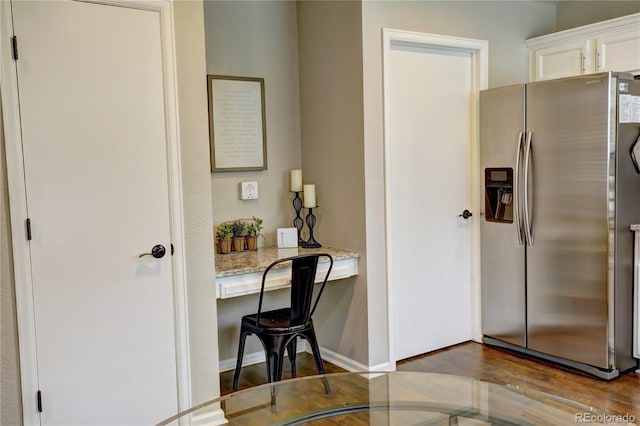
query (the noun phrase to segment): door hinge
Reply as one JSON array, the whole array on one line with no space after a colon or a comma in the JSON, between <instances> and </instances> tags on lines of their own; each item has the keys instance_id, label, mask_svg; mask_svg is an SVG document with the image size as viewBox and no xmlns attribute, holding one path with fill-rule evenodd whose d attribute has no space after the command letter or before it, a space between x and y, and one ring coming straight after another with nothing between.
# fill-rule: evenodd
<instances>
[{"instance_id":1,"label":"door hinge","mask_svg":"<svg viewBox=\"0 0 640 426\"><path fill-rule=\"evenodd\" d=\"M13 36L11 39L12 47L12 53L14 60L16 60L17 61L19 57L18 54L17 36Z\"/></svg>"},{"instance_id":2,"label":"door hinge","mask_svg":"<svg viewBox=\"0 0 640 426\"><path fill-rule=\"evenodd\" d=\"M26 236L28 241L32 240L31 222L30 218L27 218L26 221Z\"/></svg>"},{"instance_id":3,"label":"door hinge","mask_svg":"<svg viewBox=\"0 0 640 426\"><path fill-rule=\"evenodd\" d=\"M40 390L38 390L37 393L37 408L39 413L43 412L42 405L42 394Z\"/></svg>"}]
</instances>

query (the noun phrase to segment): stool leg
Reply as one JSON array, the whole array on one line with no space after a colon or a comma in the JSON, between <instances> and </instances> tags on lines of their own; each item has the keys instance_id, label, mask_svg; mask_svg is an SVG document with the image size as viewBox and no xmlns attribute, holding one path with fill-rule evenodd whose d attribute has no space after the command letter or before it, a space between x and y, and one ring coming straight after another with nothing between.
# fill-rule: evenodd
<instances>
[{"instance_id":1,"label":"stool leg","mask_svg":"<svg viewBox=\"0 0 640 426\"><path fill-rule=\"evenodd\" d=\"M322 359L321 359L319 347L316 338L315 333L313 328L305 331L304 334L306 339L309 343L311 347L315 365L317 370L319 374L325 374L323 363Z\"/></svg>"},{"instance_id":2,"label":"stool leg","mask_svg":"<svg viewBox=\"0 0 640 426\"><path fill-rule=\"evenodd\" d=\"M315 333L313 326L304 332L304 336L309 343L311 347L315 365L318 373L324 375L325 373L321 356ZM326 377L322 377L322 381L324 385L326 395L331 393L329 382Z\"/></svg>"},{"instance_id":3,"label":"stool leg","mask_svg":"<svg viewBox=\"0 0 640 426\"><path fill-rule=\"evenodd\" d=\"M279 335L273 336L274 335L268 337L263 341L265 346L267 361L267 368L268 380L270 383L274 383L282 379L282 373L285 350L288 350L289 343L288 345L286 336ZM272 410L275 409L278 387L278 385L271 385L271 404Z\"/></svg>"},{"instance_id":4,"label":"stool leg","mask_svg":"<svg viewBox=\"0 0 640 426\"><path fill-rule=\"evenodd\" d=\"M265 349L267 361L267 366L268 382L274 382L282 379L282 375L284 355L287 345L287 341L286 336L276 335L269 336L265 336L263 341Z\"/></svg>"},{"instance_id":5,"label":"stool leg","mask_svg":"<svg viewBox=\"0 0 640 426\"><path fill-rule=\"evenodd\" d=\"M245 330L241 330L239 341L238 353L237 358L235 370L233 378L232 390L235 391L238 389L238 384L242 365L245 342L246 338L250 333Z\"/></svg>"},{"instance_id":6,"label":"stool leg","mask_svg":"<svg viewBox=\"0 0 640 426\"><path fill-rule=\"evenodd\" d=\"M275 411L277 399L278 390L276 385L275 384L271 386L270 394L271 398L270 399L271 407L272 411Z\"/></svg>"},{"instance_id":7,"label":"stool leg","mask_svg":"<svg viewBox=\"0 0 640 426\"><path fill-rule=\"evenodd\" d=\"M296 378L296 366L297 344L297 338L295 335L290 341L288 345L287 346L287 351L291 367L291 371L292 377Z\"/></svg>"}]
</instances>

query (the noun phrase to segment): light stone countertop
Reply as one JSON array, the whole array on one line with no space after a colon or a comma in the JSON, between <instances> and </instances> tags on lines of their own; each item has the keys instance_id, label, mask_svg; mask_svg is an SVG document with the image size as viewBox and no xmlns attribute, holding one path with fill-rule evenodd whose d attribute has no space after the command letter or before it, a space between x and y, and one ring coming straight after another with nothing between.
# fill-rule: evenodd
<instances>
[{"instance_id":1,"label":"light stone countertop","mask_svg":"<svg viewBox=\"0 0 640 426\"><path fill-rule=\"evenodd\" d=\"M262 247L255 251L245 251L237 253L223 254L215 253L215 262L216 278L222 278L246 274L259 273L263 272L272 263L278 259L298 255L320 253L327 253L333 257L334 262L347 259L359 258L360 254L352 250L325 246L315 249L293 248L279 249L276 247L273 246L269 247ZM328 260L320 258L320 262L325 262Z\"/></svg>"}]
</instances>

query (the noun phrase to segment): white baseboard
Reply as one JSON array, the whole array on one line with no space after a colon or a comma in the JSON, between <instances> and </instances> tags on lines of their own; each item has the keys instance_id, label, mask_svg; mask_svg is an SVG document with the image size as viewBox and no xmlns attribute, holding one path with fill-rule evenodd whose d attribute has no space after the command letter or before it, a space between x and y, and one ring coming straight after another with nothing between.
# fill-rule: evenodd
<instances>
[{"instance_id":1,"label":"white baseboard","mask_svg":"<svg viewBox=\"0 0 640 426\"><path fill-rule=\"evenodd\" d=\"M393 370L389 363L383 363L369 367L343 355L328 349L321 347L320 350L323 360L331 363L350 372L381 372ZM265 362L265 356L264 351L260 351L247 354L243 357L243 367L263 362ZM219 362L219 372L235 370L236 358L228 358ZM311 354L311 350L304 340L300 339L297 346L297 353L306 351Z\"/></svg>"},{"instance_id":2,"label":"white baseboard","mask_svg":"<svg viewBox=\"0 0 640 426\"><path fill-rule=\"evenodd\" d=\"M265 361L265 355L263 350L258 352L250 353L244 355L243 360L242 367L246 366L260 363ZM222 372L227 371L234 370L236 365L236 358L229 358L224 360L220 360L219 365L219 371Z\"/></svg>"},{"instance_id":3,"label":"white baseboard","mask_svg":"<svg viewBox=\"0 0 640 426\"><path fill-rule=\"evenodd\" d=\"M331 363L348 371L353 372L364 372L368 371L368 367L365 365L347 357L343 355L322 347L321 346L320 351L323 360ZM307 352L311 353L311 349L307 347Z\"/></svg>"},{"instance_id":4,"label":"white baseboard","mask_svg":"<svg viewBox=\"0 0 640 426\"><path fill-rule=\"evenodd\" d=\"M217 426L227 424L230 422L225 418L223 409L218 408L202 414L192 414L191 419L190 426Z\"/></svg>"},{"instance_id":5,"label":"white baseboard","mask_svg":"<svg viewBox=\"0 0 640 426\"><path fill-rule=\"evenodd\" d=\"M264 351L259 351L243 355L243 360L242 367L247 366L265 362L266 357ZM234 370L236 365L236 358L228 358L219 362L219 371L222 372L227 371ZM297 346L297 353L304 352L307 346L306 341L302 339L298 339Z\"/></svg>"}]
</instances>

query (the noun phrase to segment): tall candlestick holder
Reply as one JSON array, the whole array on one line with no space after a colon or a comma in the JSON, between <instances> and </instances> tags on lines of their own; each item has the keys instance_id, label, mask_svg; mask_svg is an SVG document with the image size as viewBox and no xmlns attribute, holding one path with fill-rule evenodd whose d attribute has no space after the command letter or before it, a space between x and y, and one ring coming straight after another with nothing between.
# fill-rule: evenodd
<instances>
[{"instance_id":1,"label":"tall candlestick holder","mask_svg":"<svg viewBox=\"0 0 640 426\"><path fill-rule=\"evenodd\" d=\"M303 201L299 195L301 191L292 191L295 195L293 199L293 206L296 213L296 216L292 223L297 230L298 246L302 246L304 242L302 239L301 234L304 224L304 222L301 216L301 212L303 204Z\"/></svg>"},{"instance_id":2,"label":"tall candlestick holder","mask_svg":"<svg viewBox=\"0 0 640 426\"><path fill-rule=\"evenodd\" d=\"M307 225L309 229L309 239L302 242L302 248L319 248L323 246L314 239L313 230L315 226L316 222L316 217L313 213L313 208L310 207L308 209L308 213L305 219ZM319 206L315 206L314 208L320 207Z\"/></svg>"}]
</instances>

